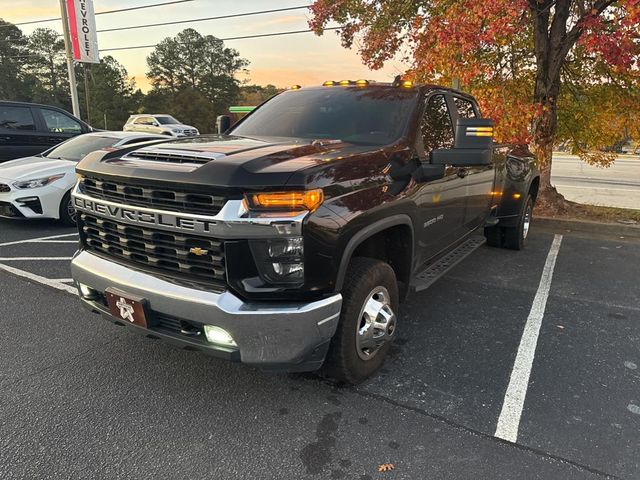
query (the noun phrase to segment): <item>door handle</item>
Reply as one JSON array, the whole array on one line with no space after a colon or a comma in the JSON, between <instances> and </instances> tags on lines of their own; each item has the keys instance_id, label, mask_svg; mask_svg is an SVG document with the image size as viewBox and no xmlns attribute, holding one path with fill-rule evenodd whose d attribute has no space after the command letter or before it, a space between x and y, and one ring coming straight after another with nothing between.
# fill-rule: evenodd
<instances>
[{"instance_id":1,"label":"door handle","mask_svg":"<svg viewBox=\"0 0 640 480\"><path fill-rule=\"evenodd\" d=\"M469 174L469 170L466 168L459 168L457 171L457 176L460 178L464 178Z\"/></svg>"}]
</instances>

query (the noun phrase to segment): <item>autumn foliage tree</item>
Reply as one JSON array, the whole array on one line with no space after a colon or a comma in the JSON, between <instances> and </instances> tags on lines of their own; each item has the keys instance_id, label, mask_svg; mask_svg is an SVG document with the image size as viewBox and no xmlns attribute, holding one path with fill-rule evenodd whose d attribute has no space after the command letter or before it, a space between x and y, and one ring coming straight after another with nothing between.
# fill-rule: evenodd
<instances>
[{"instance_id":1,"label":"autumn foliage tree","mask_svg":"<svg viewBox=\"0 0 640 480\"><path fill-rule=\"evenodd\" d=\"M419 81L446 84L456 79L480 100L485 115L496 119L499 141L530 142L539 159L542 174L541 193L554 201L562 200L550 183L553 145L566 144L586 161L606 166L615 158L604 148L629 137L640 139L640 0L493 0L484 2L472 0L316 0L312 6L311 26L319 35L330 21L344 26L340 32L343 45L350 48L356 41L364 63L375 70L398 55L412 64L408 75Z\"/></svg>"}]
</instances>

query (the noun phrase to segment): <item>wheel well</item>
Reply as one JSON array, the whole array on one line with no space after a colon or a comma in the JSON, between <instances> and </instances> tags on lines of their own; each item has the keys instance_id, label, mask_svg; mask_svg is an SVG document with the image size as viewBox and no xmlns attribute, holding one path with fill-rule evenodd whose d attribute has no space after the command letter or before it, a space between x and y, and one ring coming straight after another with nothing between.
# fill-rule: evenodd
<instances>
[{"instance_id":1,"label":"wheel well","mask_svg":"<svg viewBox=\"0 0 640 480\"><path fill-rule=\"evenodd\" d=\"M407 293L410 280L413 249L412 229L407 225L397 225L381 231L367 238L360 244L356 248L352 257L365 257L374 258L388 263L393 269L397 278L400 296L401 300Z\"/></svg>"},{"instance_id":2,"label":"wheel well","mask_svg":"<svg viewBox=\"0 0 640 480\"><path fill-rule=\"evenodd\" d=\"M536 200L538 193L539 189L540 179L539 177L535 177L532 181L529 191L534 201Z\"/></svg>"}]
</instances>

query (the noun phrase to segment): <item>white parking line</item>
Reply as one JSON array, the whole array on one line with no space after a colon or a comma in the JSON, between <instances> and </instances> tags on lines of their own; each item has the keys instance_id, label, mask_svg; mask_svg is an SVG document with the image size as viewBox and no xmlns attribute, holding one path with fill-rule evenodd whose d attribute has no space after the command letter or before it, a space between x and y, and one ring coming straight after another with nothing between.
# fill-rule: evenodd
<instances>
[{"instance_id":1,"label":"white parking line","mask_svg":"<svg viewBox=\"0 0 640 480\"><path fill-rule=\"evenodd\" d=\"M72 260L72 257L0 257L0 261L26 261L30 260L39 261L47 261L64 260L68 261Z\"/></svg>"},{"instance_id":2,"label":"white parking line","mask_svg":"<svg viewBox=\"0 0 640 480\"><path fill-rule=\"evenodd\" d=\"M77 294L77 289L73 287L60 282L56 280L52 280L29 272L15 268L2 264L0 264L0 269L5 271L28 279L72 294L75 295Z\"/></svg>"},{"instance_id":3,"label":"white parking line","mask_svg":"<svg viewBox=\"0 0 640 480\"><path fill-rule=\"evenodd\" d=\"M10 242L0 243L0 247L20 244L25 243L37 243L46 240L55 239L73 236L79 234L76 232L73 233L56 235L44 237L40 237L31 239L24 239Z\"/></svg>"},{"instance_id":4,"label":"white parking line","mask_svg":"<svg viewBox=\"0 0 640 480\"><path fill-rule=\"evenodd\" d=\"M495 436L514 443L517 441L519 426L528 387L529 380L540 330L551 285L555 265L562 240L562 235L555 235L543 269L542 275L523 333L497 425Z\"/></svg>"},{"instance_id":5,"label":"white parking line","mask_svg":"<svg viewBox=\"0 0 640 480\"><path fill-rule=\"evenodd\" d=\"M78 244L78 240L40 240L36 241L29 242L32 243L47 243L66 244Z\"/></svg>"}]
</instances>

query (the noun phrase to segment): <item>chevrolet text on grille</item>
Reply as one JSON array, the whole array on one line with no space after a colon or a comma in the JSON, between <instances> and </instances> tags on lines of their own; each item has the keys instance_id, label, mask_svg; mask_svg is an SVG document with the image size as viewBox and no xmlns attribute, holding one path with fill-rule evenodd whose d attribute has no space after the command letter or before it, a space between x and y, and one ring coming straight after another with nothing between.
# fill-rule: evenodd
<instances>
[{"instance_id":1,"label":"chevrolet text on grille","mask_svg":"<svg viewBox=\"0 0 640 480\"><path fill-rule=\"evenodd\" d=\"M244 212L241 200L229 200L217 214L213 215L190 214L164 210L160 208L152 208L133 206L106 200L96 199L81 192L77 184L72 196L74 206L78 211L93 214L103 218L117 220L131 225L144 226L152 226L160 230L164 230L198 234L209 237L230 238L262 238L270 236L301 236L303 220L308 212L301 212L296 215L283 218L252 218L243 216Z\"/></svg>"}]
</instances>

